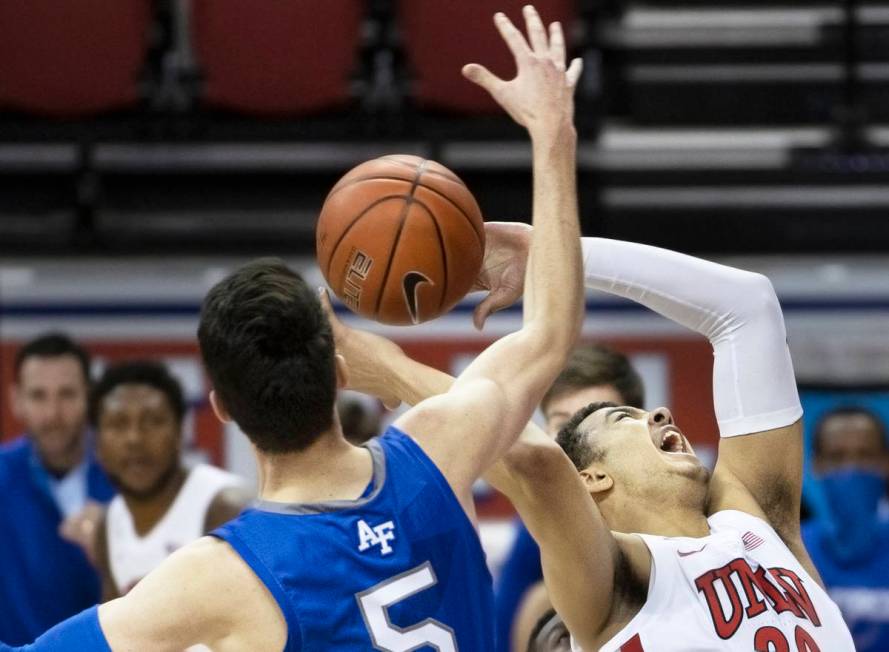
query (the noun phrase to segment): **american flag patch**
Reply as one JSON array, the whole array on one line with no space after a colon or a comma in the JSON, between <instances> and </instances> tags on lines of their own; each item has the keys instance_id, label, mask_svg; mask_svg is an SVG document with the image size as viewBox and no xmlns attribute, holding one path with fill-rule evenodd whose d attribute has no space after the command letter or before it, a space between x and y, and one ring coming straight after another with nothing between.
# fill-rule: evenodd
<instances>
[{"instance_id":1,"label":"american flag patch","mask_svg":"<svg viewBox=\"0 0 889 652\"><path fill-rule=\"evenodd\" d=\"M745 548L748 551L752 550L758 547L764 543L764 539L749 531L742 536L742 540Z\"/></svg>"}]
</instances>

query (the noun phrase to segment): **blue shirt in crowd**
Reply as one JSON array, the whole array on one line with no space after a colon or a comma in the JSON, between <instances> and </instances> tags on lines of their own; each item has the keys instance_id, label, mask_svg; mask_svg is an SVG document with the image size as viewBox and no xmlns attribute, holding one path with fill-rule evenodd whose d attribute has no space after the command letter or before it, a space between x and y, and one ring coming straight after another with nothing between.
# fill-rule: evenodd
<instances>
[{"instance_id":1,"label":"blue shirt in crowd","mask_svg":"<svg viewBox=\"0 0 889 652\"><path fill-rule=\"evenodd\" d=\"M825 541L825 534L821 522L814 519L803 525L802 532L803 540L816 567L820 573L831 597L840 608L853 636L858 652L886 652L889 648L889 523L882 522L876 532L880 542L873 547L873 554L852 564L842 564L831 552Z\"/></svg>"},{"instance_id":2,"label":"blue shirt in crowd","mask_svg":"<svg viewBox=\"0 0 889 652\"><path fill-rule=\"evenodd\" d=\"M529 588L543 579L539 547L518 517L515 521L515 540L503 566L495 592L495 600L497 635L497 652L510 652L510 636L513 623L522 598Z\"/></svg>"},{"instance_id":3,"label":"blue shirt in crowd","mask_svg":"<svg viewBox=\"0 0 889 652\"><path fill-rule=\"evenodd\" d=\"M69 497L80 492L66 484L62 486L43 467L30 440L24 436L0 447L0 607L0 642L15 645L29 643L55 624L100 601L100 579L80 547L65 540L58 533L64 515L56 499L62 500L65 511L73 509ZM115 491L94 459L90 458L80 471L85 487L84 497L100 502L108 502Z\"/></svg>"}]
</instances>

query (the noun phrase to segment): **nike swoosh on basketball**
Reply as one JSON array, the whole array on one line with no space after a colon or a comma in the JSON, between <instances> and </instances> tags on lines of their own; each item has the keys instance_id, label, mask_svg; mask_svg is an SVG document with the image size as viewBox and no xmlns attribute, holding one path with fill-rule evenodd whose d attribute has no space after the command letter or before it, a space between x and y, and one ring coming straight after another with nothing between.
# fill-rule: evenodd
<instances>
[{"instance_id":1,"label":"nike swoosh on basketball","mask_svg":"<svg viewBox=\"0 0 889 652\"><path fill-rule=\"evenodd\" d=\"M419 286L424 283L428 283L434 285L430 279L422 273L414 271L409 271L404 275L402 285L407 308L413 324L419 324L418 298L417 294Z\"/></svg>"},{"instance_id":2,"label":"nike swoosh on basketball","mask_svg":"<svg viewBox=\"0 0 889 652\"><path fill-rule=\"evenodd\" d=\"M684 557L696 554L702 551L706 548L708 544L704 544L700 549L692 551L685 552L681 551L677 551L677 553L680 557Z\"/></svg>"}]
</instances>

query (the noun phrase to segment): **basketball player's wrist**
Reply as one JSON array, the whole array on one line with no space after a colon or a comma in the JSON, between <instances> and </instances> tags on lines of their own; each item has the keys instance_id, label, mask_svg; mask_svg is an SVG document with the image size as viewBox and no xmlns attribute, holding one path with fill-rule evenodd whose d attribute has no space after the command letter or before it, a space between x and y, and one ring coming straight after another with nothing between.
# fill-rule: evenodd
<instances>
[{"instance_id":1,"label":"basketball player's wrist","mask_svg":"<svg viewBox=\"0 0 889 652\"><path fill-rule=\"evenodd\" d=\"M576 151L577 133L574 124L569 120L552 124L548 123L529 128L529 132L535 157L542 155L546 156L552 153L557 153L562 156L566 156L566 147L571 149L567 151Z\"/></svg>"}]
</instances>

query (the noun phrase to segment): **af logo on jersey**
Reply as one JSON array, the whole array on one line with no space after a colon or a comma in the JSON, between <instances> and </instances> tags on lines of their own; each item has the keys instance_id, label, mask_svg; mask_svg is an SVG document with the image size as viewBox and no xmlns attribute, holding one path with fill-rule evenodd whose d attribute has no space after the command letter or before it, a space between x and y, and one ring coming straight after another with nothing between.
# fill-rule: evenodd
<instances>
[{"instance_id":1,"label":"af logo on jersey","mask_svg":"<svg viewBox=\"0 0 889 652\"><path fill-rule=\"evenodd\" d=\"M380 546L380 554L387 555L393 552L393 548L388 544L395 539L394 528L394 524L391 520L372 527L361 518L357 524L359 540L359 551L364 552L374 546Z\"/></svg>"}]
</instances>

